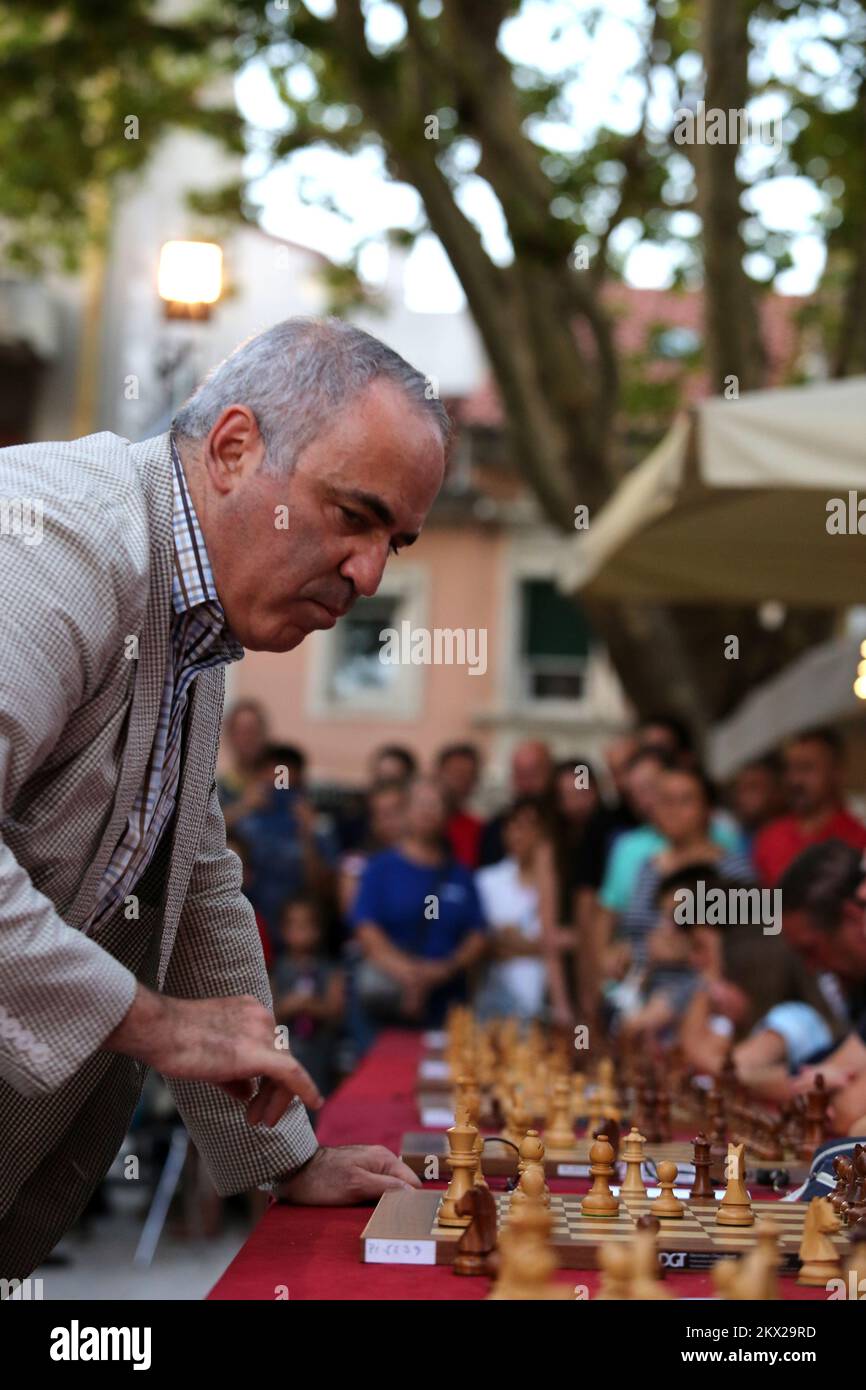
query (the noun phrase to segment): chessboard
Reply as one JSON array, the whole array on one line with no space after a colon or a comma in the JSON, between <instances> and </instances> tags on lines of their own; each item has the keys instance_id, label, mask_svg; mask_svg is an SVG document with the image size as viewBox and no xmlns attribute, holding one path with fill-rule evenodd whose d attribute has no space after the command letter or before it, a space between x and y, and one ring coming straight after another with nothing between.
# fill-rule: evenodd
<instances>
[{"instance_id":1,"label":"chessboard","mask_svg":"<svg viewBox=\"0 0 866 1390\"><path fill-rule=\"evenodd\" d=\"M706 1271L721 1259L738 1257L749 1252L756 1243L756 1223L763 1217L770 1217L780 1226L780 1275L795 1275L799 1267L798 1254L809 1204L758 1200L751 1202L755 1225L741 1228L716 1225L716 1202L688 1202L682 1219L662 1219L657 1238L661 1267L673 1270ZM444 1192L428 1190L385 1193L361 1235L361 1260L369 1263L452 1264L462 1229L440 1226L437 1218ZM559 1268L592 1269L599 1267L599 1252L604 1246L631 1241L635 1237L638 1218L651 1210L650 1198L622 1197L618 1215L612 1218L586 1217L580 1211L582 1197L575 1194L551 1194L553 1225L551 1240ZM512 1194L495 1193L500 1228L507 1214ZM848 1247L848 1237L842 1232L831 1237L842 1255Z\"/></svg>"},{"instance_id":2,"label":"chessboard","mask_svg":"<svg viewBox=\"0 0 866 1390\"><path fill-rule=\"evenodd\" d=\"M442 1133L415 1132L404 1134L401 1146L401 1159L419 1176L426 1180L447 1180L450 1175L447 1160L449 1149L446 1135ZM576 1138L572 1148L546 1150L544 1160L546 1177L577 1178L588 1176L590 1138ZM686 1181L694 1174L693 1161L694 1157L693 1144L683 1140L655 1143L648 1157L647 1177L652 1178L657 1164L663 1161L675 1161L680 1171L677 1180ZM485 1136L483 1167L484 1175L492 1178L516 1176L517 1171L517 1154L515 1149L495 1136ZM722 1181L721 1165L718 1172L713 1175L715 1180Z\"/></svg>"}]
</instances>

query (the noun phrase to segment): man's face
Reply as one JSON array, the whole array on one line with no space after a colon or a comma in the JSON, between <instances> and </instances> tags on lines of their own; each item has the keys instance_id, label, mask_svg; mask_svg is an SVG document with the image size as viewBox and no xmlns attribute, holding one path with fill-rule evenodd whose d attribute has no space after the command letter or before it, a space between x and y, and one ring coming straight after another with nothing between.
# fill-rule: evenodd
<instances>
[{"instance_id":1,"label":"man's face","mask_svg":"<svg viewBox=\"0 0 866 1390\"><path fill-rule=\"evenodd\" d=\"M295 647L314 629L332 627L359 597L376 593L389 554L416 538L441 484L444 470L443 444L436 423L410 404L399 387L380 379L347 404L330 426L303 450L292 473L281 478L261 470L266 450L253 414L244 406L229 406L204 442L194 501L229 627L245 648L284 652Z\"/></svg>"},{"instance_id":2,"label":"man's face","mask_svg":"<svg viewBox=\"0 0 866 1390\"><path fill-rule=\"evenodd\" d=\"M472 795L478 780L478 766L474 758L466 754L451 754L441 765L439 772L439 783L450 804L460 806Z\"/></svg>"},{"instance_id":3,"label":"man's face","mask_svg":"<svg viewBox=\"0 0 866 1390\"><path fill-rule=\"evenodd\" d=\"M815 740L808 740L790 745L785 754L785 779L790 807L795 814L805 816L830 808L839 798L839 772L837 760L832 750L822 742Z\"/></svg>"},{"instance_id":4,"label":"man's face","mask_svg":"<svg viewBox=\"0 0 866 1390\"><path fill-rule=\"evenodd\" d=\"M552 763L548 747L542 742L533 740L520 745L514 752L512 759L512 788L515 796L543 796L550 790L552 771Z\"/></svg>"},{"instance_id":5,"label":"man's face","mask_svg":"<svg viewBox=\"0 0 866 1390\"><path fill-rule=\"evenodd\" d=\"M629 735L612 741L605 749L605 759L613 782L620 797L625 796L628 770L628 765L638 748L637 738Z\"/></svg>"},{"instance_id":6,"label":"man's face","mask_svg":"<svg viewBox=\"0 0 866 1390\"><path fill-rule=\"evenodd\" d=\"M629 769L626 780L626 790L628 799L636 815L642 820L647 821L651 820L654 814L663 770L657 762L647 759L636 764Z\"/></svg>"},{"instance_id":7,"label":"man's face","mask_svg":"<svg viewBox=\"0 0 866 1390\"><path fill-rule=\"evenodd\" d=\"M227 731L229 744L238 760L244 763L251 764L261 755L265 741L265 730L263 722L258 712L251 707L238 709L232 717Z\"/></svg>"},{"instance_id":8,"label":"man's face","mask_svg":"<svg viewBox=\"0 0 866 1390\"><path fill-rule=\"evenodd\" d=\"M781 800L779 780L770 768L762 766L745 767L737 774L732 791L732 808L737 820L748 830L757 829L781 812Z\"/></svg>"},{"instance_id":9,"label":"man's face","mask_svg":"<svg viewBox=\"0 0 866 1390\"><path fill-rule=\"evenodd\" d=\"M830 969L827 934L815 925L809 913L801 909L785 910L783 902L783 932L790 946L801 955L806 965L813 971Z\"/></svg>"}]
</instances>

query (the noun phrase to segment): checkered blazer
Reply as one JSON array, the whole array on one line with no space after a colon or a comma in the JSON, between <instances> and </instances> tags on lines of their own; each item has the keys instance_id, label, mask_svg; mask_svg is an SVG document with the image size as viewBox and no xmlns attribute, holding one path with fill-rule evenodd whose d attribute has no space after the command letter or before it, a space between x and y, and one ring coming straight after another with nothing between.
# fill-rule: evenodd
<instances>
[{"instance_id":1,"label":"checkered blazer","mask_svg":"<svg viewBox=\"0 0 866 1390\"><path fill-rule=\"evenodd\" d=\"M116 1154L140 1092L144 1067L99 1048L130 1007L138 978L174 996L193 998L246 993L272 1005L253 910L242 895L240 862L226 847L214 776L224 685L222 666L201 673L192 685L176 809L157 868L147 876L139 918L127 920L123 906L88 933L84 931L98 885L134 801L153 741L170 641L173 542L169 436L134 445L108 432L72 441L0 449L0 510L0 1278L41 1257L79 1213ZM168 1080L177 1106L222 1195L237 1192L299 1166L317 1147L303 1108L297 1101L274 1129L248 1127L243 1107L215 1087ZM21 502L43 510L39 543L14 523ZM3 1268L4 1232L17 1253ZM40 1231L30 1240L25 1230L38 1210ZM29 1218L16 1224L16 1207Z\"/></svg>"}]
</instances>

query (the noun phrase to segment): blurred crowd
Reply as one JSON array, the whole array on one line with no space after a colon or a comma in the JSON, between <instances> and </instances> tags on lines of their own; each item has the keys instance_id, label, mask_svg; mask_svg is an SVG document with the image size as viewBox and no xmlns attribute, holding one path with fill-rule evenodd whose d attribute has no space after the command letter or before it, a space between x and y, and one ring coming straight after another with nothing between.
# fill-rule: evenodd
<instances>
[{"instance_id":1,"label":"blurred crowd","mask_svg":"<svg viewBox=\"0 0 866 1390\"><path fill-rule=\"evenodd\" d=\"M671 717L652 718L610 743L598 768L579 755L556 762L544 741L526 740L513 750L508 798L491 816L477 813L484 768L478 750L468 742L446 746L423 768L410 749L392 744L374 750L363 791L315 788L303 749L271 742L265 716L256 702L242 701L227 712L223 732L225 772L218 781L230 845L241 859L245 890L256 911L278 1022L289 1025L292 1048L326 1094L385 1026L437 1027L453 1002L469 1001L481 1018L511 1016L678 1046L693 1068L715 1075L731 1054L744 1082L781 1100L809 1087L818 1068L834 1091L834 1121L842 1133L866 1112L866 828L844 805L845 772L842 745L832 729L803 731L777 752L744 766L725 789L713 787L700 765L687 730Z\"/></svg>"}]
</instances>

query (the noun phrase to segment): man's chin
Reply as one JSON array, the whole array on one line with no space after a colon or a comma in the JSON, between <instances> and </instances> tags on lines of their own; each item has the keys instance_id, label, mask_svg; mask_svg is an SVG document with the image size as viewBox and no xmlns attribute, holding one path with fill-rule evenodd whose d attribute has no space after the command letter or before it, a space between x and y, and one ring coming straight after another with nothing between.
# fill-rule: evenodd
<instances>
[{"instance_id":1,"label":"man's chin","mask_svg":"<svg viewBox=\"0 0 866 1390\"><path fill-rule=\"evenodd\" d=\"M288 652L300 645L309 634L309 630L294 624L288 627L283 627L274 632L266 633L252 632L245 634L239 639L246 650L279 653Z\"/></svg>"}]
</instances>

